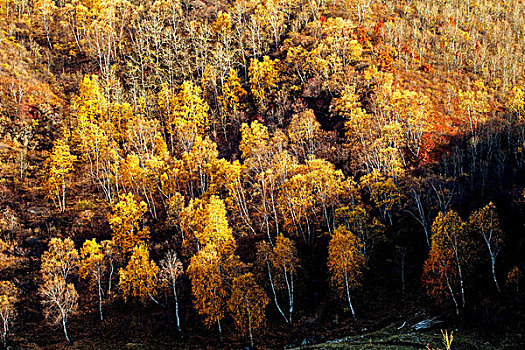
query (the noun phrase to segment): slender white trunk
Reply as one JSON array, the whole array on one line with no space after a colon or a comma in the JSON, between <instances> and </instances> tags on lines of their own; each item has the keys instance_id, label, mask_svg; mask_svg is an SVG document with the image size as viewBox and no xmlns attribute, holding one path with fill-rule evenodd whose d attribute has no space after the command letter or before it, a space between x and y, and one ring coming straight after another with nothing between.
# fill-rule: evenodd
<instances>
[{"instance_id":1,"label":"slender white trunk","mask_svg":"<svg viewBox=\"0 0 525 350\"><path fill-rule=\"evenodd\" d=\"M246 301L247 312L248 316L248 325L250 341L250 342L252 349L254 345L253 338L251 322L251 317L249 303Z\"/></svg>"},{"instance_id":2,"label":"slender white trunk","mask_svg":"<svg viewBox=\"0 0 525 350\"><path fill-rule=\"evenodd\" d=\"M71 343L70 339L68 335L66 324L66 320L63 314L62 316L62 320L63 328L65 336L66 339L68 343Z\"/></svg>"},{"instance_id":3,"label":"slender white trunk","mask_svg":"<svg viewBox=\"0 0 525 350\"><path fill-rule=\"evenodd\" d=\"M348 277L345 271L345 283L347 298L352 315L355 321L357 322L357 318L351 301L349 285L348 281Z\"/></svg>"},{"instance_id":4,"label":"slender white trunk","mask_svg":"<svg viewBox=\"0 0 525 350\"><path fill-rule=\"evenodd\" d=\"M4 318L3 323L2 341L5 349L6 347L7 349L7 334L9 330L8 320Z\"/></svg>"},{"instance_id":5,"label":"slender white trunk","mask_svg":"<svg viewBox=\"0 0 525 350\"><path fill-rule=\"evenodd\" d=\"M465 299L464 284L461 266L459 259L456 252L456 257L458 268L458 272L460 280L461 295L462 301L462 308L465 308L465 303L466 305Z\"/></svg>"},{"instance_id":6,"label":"slender white trunk","mask_svg":"<svg viewBox=\"0 0 525 350\"><path fill-rule=\"evenodd\" d=\"M114 271L114 267L112 259L110 262L110 269L108 285L108 295L111 299L112 280L112 276Z\"/></svg>"},{"instance_id":7,"label":"slender white trunk","mask_svg":"<svg viewBox=\"0 0 525 350\"><path fill-rule=\"evenodd\" d=\"M163 307L164 307L164 305L154 298L152 294L148 292L148 295L152 301L153 301L157 304Z\"/></svg>"},{"instance_id":8,"label":"slender white trunk","mask_svg":"<svg viewBox=\"0 0 525 350\"><path fill-rule=\"evenodd\" d=\"M98 279L98 290L99 302L99 306L100 320L103 321L102 301L102 290L101 281L101 277L99 274Z\"/></svg>"},{"instance_id":9,"label":"slender white trunk","mask_svg":"<svg viewBox=\"0 0 525 350\"><path fill-rule=\"evenodd\" d=\"M498 292L501 292L501 290L498 283L495 271L495 256L491 254L491 269L493 277L494 282L497 288Z\"/></svg>"},{"instance_id":10,"label":"slender white trunk","mask_svg":"<svg viewBox=\"0 0 525 350\"><path fill-rule=\"evenodd\" d=\"M293 273L290 274L290 281L288 277L286 265L284 265L284 276L287 287L289 302L289 315L288 320L289 318L289 323L292 324L293 323L292 319L293 311Z\"/></svg>"},{"instance_id":11,"label":"slender white trunk","mask_svg":"<svg viewBox=\"0 0 525 350\"><path fill-rule=\"evenodd\" d=\"M267 262L268 275L274 298L274 301L278 310L283 317L287 323L290 323L288 319L281 308L278 302L278 301L272 276L269 263Z\"/></svg>"},{"instance_id":12,"label":"slender white trunk","mask_svg":"<svg viewBox=\"0 0 525 350\"><path fill-rule=\"evenodd\" d=\"M222 329L220 319L217 315L217 321L219 333L220 340L222 343Z\"/></svg>"},{"instance_id":13,"label":"slender white trunk","mask_svg":"<svg viewBox=\"0 0 525 350\"><path fill-rule=\"evenodd\" d=\"M452 298L455 305L456 314L459 315L459 308L458 303L456 299L452 288L449 281L448 275L446 272L445 275L450 294Z\"/></svg>"},{"instance_id":14,"label":"slender white trunk","mask_svg":"<svg viewBox=\"0 0 525 350\"><path fill-rule=\"evenodd\" d=\"M172 279L173 293L174 293L176 314L176 319L178 331L181 332L180 320L179 315L179 310L178 297L176 289L175 279Z\"/></svg>"}]
</instances>

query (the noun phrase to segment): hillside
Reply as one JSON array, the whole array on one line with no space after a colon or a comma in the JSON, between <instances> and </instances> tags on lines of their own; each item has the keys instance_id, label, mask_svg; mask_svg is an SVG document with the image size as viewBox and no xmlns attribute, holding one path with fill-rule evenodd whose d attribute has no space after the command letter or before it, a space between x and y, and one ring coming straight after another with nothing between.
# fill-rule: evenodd
<instances>
[{"instance_id":1,"label":"hillside","mask_svg":"<svg viewBox=\"0 0 525 350\"><path fill-rule=\"evenodd\" d=\"M445 349L441 331L454 331L453 349L485 348L518 348L523 345L525 224L525 4L520 0L258 0L9 0L0 2L0 314L4 327L0 330L3 347L19 349L123 349L281 348L308 345L317 348L366 348L364 338L373 346ZM421 333L404 328L427 319L440 320Z\"/></svg>"}]
</instances>

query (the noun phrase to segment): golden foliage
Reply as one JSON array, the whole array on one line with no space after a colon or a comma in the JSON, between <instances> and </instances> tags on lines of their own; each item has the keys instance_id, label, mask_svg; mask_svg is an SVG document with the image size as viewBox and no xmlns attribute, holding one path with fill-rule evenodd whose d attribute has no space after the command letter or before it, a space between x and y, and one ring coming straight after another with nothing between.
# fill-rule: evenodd
<instances>
[{"instance_id":1,"label":"golden foliage","mask_svg":"<svg viewBox=\"0 0 525 350\"><path fill-rule=\"evenodd\" d=\"M277 88L279 81L279 59L271 60L268 56L264 56L262 62L256 59L252 59L249 68L249 74L250 90L256 102L259 111L264 112L267 110L270 97L274 89Z\"/></svg>"},{"instance_id":2,"label":"golden foliage","mask_svg":"<svg viewBox=\"0 0 525 350\"><path fill-rule=\"evenodd\" d=\"M108 214L108 221L113 232L113 240L120 250L121 254L130 254L135 247L148 240L150 233L147 227L142 227L141 222L145 213L147 210L147 206L145 202L137 203L132 194L128 193L127 195L122 195L119 202L114 206L112 213Z\"/></svg>"},{"instance_id":3,"label":"golden foliage","mask_svg":"<svg viewBox=\"0 0 525 350\"><path fill-rule=\"evenodd\" d=\"M362 246L357 237L343 226L339 226L335 231L330 241L328 249L328 265L331 276L331 281L334 287L343 295L352 289L356 288L359 284L360 277L365 264L365 258L361 251Z\"/></svg>"},{"instance_id":4,"label":"golden foliage","mask_svg":"<svg viewBox=\"0 0 525 350\"><path fill-rule=\"evenodd\" d=\"M227 79L226 80L222 87L222 96L219 96L219 102L225 114L234 115L243 110L245 106L243 102L246 98L247 94L246 90L242 87L241 83L236 71L234 69L230 68Z\"/></svg>"},{"instance_id":5,"label":"golden foliage","mask_svg":"<svg viewBox=\"0 0 525 350\"><path fill-rule=\"evenodd\" d=\"M79 277L86 279L92 279L96 283L102 274L105 268L104 263L104 254L101 245L97 243L95 239L85 241L80 251L81 261L79 272Z\"/></svg>"},{"instance_id":6,"label":"golden foliage","mask_svg":"<svg viewBox=\"0 0 525 350\"><path fill-rule=\"evenodd\" d=\"M60 211L64 212L66 207L65 198L65 192L71 177L71 173L73 170L73 163L77 160L76 156L71 154L69 146L64 139L59 139L55 141L51 154L44 164L45 172L45 185L48 195L55 200L59 207Z\"/></svg>"},{"instance_id":7,"label":"golden foliage","mask_svg":"<svg viewBox=\"0 0 525 350\"><path fill-rule=\"evenodd\" d=\"M176 150L178 152L189 151L193 145L197 135L203 135L209 127L209 107L202 97L202 89L189 81L185 81L182 85L178 94L173 96L166 85L163 85L161 90L158 95L159 108L163 111L167 126L169 126L168 131L173 139L171 142L172 153Z\"/></svg>"},{"instance_id":8,"label":"golden foliage","mask_svg":"<svg viewBox=\"0 0 525 350\"><path fill-rule=\"evenodd\" d=\"M15 305L18 300L18 290L15 286L11 281L0 281L0 317L2 320L3 328L1 333L2 337L2 342L6 348L7 337L9 330L9 325L13 322L17 315L17 311Z\"/></svg>"},{"instance_id":9,"label":"golden foliage","mask_svg":"<svg viewBox=\"0 0 525 350\"><path fill-rule=\"evenodd\" d=\"M269 300L264 292L257 284L252 273L247 273L233 279L231 296L228 302L228 306L238 330L244 335L248 331L252 345L253 341L252 330L259 328L264 324L265 318L265 309Z\"/></svg>"},{"instance_id":10,"label":"golden foliage","mask_svg":"<svg viewBox=\"0 0 525 350\"><path fill-rule=\"evenodd\" d=\"M208 327L221 320L225 317L226 303L228 295L227 292L227 279L224 272L223 261L218 250L213 244L209 244L192 257L187 272L191 280L192 290L194 297L194 303L198 313L204 317L204 322Z\"/></svg>"},{"instance_id":11,"label":"golden foliage","mask_svg":"<svg viewBox=\"0 0 525 350\"><path fill-rule=\"evenodd\" d=\"M145 303L147 299L153 297L157 292L157 281L159 269L155 263L149 257L149 249L143 244L141 243L133 247L131 258L125 268L121 268L119 272L119 288L125 302L126 301L131 298L137 298L143 303Z\"/></svg>"},{"instance_id":12,"label":"golden foliage","mask_svg":"<svg viewBox=\"0 0 525 350\"><path fill-rule=\"evenodd\" d=\"M67 281L67 277L72 273L76 271L79 265L79 255L74 246L74 242L69 238L63 240L59 238L52 238L49 244L49 249L42 254L41 272L45 284L47 280L52 280L59 276L65 282Z\"/></svg>"}]
</instances>

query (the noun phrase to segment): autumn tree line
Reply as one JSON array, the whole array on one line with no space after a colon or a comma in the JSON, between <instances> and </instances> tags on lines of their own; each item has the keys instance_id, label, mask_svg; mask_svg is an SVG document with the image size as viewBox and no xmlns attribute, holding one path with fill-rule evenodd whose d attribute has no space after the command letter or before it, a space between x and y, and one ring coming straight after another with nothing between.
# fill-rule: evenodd
<instances>
[{"instance_id":1,"label":"autumn tree line","mask_svg":"<svg viewBox=\"0 0 525 350\"><path fill-rule=\"evenodd\" d=\"M3 174L15 185L29 192L32 175L56 218L100 212L107 230L78 238L64 230L50 237L40 261L38 294L46 320L60 326L69 343L68 325L79 311L79 292L96 300L98 319L104 323L106 312L115 302L172 309L177 331L184 333L189 309L221 338L225 327L235 327L253 345L258 331L268 322L295 326L300 302L314 297L301 290L319 269L324 271L322 286L337 310L358 323L365 292L380 283L372 276L383 273L391 292L408 295L411 289L425 293L439 311L463 319L483 297L498 300L505 295L519 296L523 265L517 258L522 240L509 231L498 206L507 195L522 206L525 95L523 84L523 7L488 1L467 5L462 1L391 1L337 0L286 1L282 0L213 2L203 7L194 2L105 0L97 1L2 1L0 17L5 20L0 37L4 50L0 85L13 96L1 96L0 117L12 127L1 132L8 149ZM14 280L0 282L0 299L4 346L17 312L20 292ZM20 239L4 236L0 242L2 271L13 270L23 254ZM492 33L487 26L501 20ZM192 307L180 303L191 299ZM9 62L5 57L23 57ZM316 311L303 309L301 315Z\"/></svg>"}]
</instances>

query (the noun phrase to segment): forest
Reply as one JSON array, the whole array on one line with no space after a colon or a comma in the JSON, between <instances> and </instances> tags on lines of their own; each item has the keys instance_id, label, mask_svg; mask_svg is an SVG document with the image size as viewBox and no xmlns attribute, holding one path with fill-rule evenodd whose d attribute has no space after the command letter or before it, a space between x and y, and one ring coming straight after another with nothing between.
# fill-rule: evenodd
<instances>
[{"instance_id":1,"label":"forest","mask_svg":"<svg viewBox=\"0 0 525 350\"><path fill-rule=\"evenodd\" d=\"M0 342L5 349L250 349L316 348L331 349L517 349L525 346L525 302L525 3L519 0L0 0Z\"/></svg>"}]
</instances>

